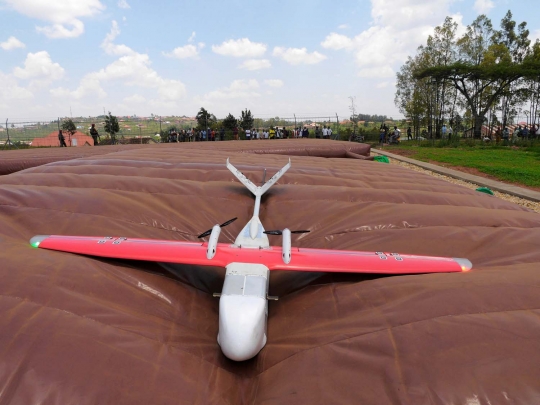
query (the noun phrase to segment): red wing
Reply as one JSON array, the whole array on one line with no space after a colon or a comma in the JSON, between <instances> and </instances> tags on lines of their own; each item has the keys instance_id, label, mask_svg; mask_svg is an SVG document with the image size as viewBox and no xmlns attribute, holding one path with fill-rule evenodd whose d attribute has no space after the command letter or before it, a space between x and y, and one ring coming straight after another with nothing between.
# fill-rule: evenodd
<instances>
[{"instance_id":1,"label":"red wing","mask_svg":"<svg viewBox=\"0 0 540 405\"><path fill-rule=\"evenodd\" d=\"M371 252L332 250L300 248L292 250L292 257L289 264L282 263L276 263L271 270L315 271L330 272L397 274L434 273L469 271L473 266L469 260L461 258L455 258L409 255L403 254L379 252Z\"/></svg>"},{"instance_id":2,"label":"red wing","mask_svg":"<svg viewBox=\"0 0 540 405\"><path fill-rule=\"evenodd\" d=\"M219 267L219 264L210 262L206 257L206 244L199 242L193 242L158 240L115 237L92 237L70 236L50 235L46 236L36 236L30 240L31 246L47 249L101 257L136 260L204 265L212 264Z\"/></svg>"},{"instance_id":3,"label":"red wing","mask_svg":"<svg viewBox=\"0 0 540 405\"><path fill-rule=\"evenodd\" d=\"M295 248L291 249L292 257L289 264L283 263L281 247L271 247L263 249L242 248L227 244L219 243L214 258L210 260L206 256L207 243L109 237L51 236L36 236L29 241L34 247L101 257L198 265L224 267L233 262L263 264L271 270L365 273L394 274L404 274L469 271L473 265L466 259L409 255L392 253Z\"/></svg>"}]
</instances>

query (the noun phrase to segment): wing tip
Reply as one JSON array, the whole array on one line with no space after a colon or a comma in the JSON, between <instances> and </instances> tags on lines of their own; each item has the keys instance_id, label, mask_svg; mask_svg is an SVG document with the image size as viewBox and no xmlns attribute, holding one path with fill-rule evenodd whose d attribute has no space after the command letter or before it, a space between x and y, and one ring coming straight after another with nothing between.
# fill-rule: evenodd
<instances>
[{"instance_id":1,"label":"wing tip","mask_svg":"<svg viewBox=\"0 0 540 405\"><path fill-rule=\"evenodd\" d=\"M471 262L468 259L464 258L453 258L453 260L457 262L460 265L462 272L467 272L471 270L473 266Z\"/></svg>"},{"instance_id":2,"label":"wing tip","mask_svg":"<svg viewBox=\"0 0 540 405\"><path fill-rule=\"evenodd\" d=\"M38 248L41 242L49 237L51 235L36 235L30 239L30 245L35 248Z\"/></svg>"}]
</instances>

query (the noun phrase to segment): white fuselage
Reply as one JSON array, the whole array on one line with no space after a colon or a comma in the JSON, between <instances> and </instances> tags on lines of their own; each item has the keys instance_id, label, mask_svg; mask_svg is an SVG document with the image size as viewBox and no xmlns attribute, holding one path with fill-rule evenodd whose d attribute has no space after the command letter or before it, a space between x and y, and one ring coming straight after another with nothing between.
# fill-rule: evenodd
<instances>
[{"instance_id":1,"label":"white fuselage","mask_svg":"<svg viewBox=\"0 0 540 405\"><path fill-rule=\"evenodd\" d=\"M267 342L266 330L268 311L268 303L267 299L269 271L267 267L259 264L232 263L227 266L224 284L219 303L219 331L217 340L223 352L230 360L243 361L255 357Z\"/></svg>"},{"instance_id":2,"label":"white fuselage","mask_svg":"<svg viewBox=\"0 0 540 405\"><path fill-rule=\"evenodd\" d=\"M268 310L268 295L269 269L261 264L233 262L227 266L223 288L220 296L219 313L219 323L218 342L223 352L229 359L237 361L244 361L256 356L266 343L267 338L266 334ZM242 230L236 239L234 245L239 249L263 249L269 247L269 240L258 217L254 215Z\"/></svg>"}]
</instances>

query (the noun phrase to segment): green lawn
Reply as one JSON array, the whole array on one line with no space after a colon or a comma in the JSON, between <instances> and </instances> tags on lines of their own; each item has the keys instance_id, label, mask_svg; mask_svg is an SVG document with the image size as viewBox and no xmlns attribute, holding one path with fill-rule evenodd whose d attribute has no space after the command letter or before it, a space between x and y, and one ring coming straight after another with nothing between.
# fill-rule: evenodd
<instances>
[{"instance_id":1,"label":"green lawn","mask_svg":"<svg viewBox=\"0 0 540 405\"><path fill-rule=\"evenodd\" d=\"M516 148L502 147L466 147L448 148L408 146L402 145L384 148L389 152L402 150L407 152L408 157L419 160L440 162L455 166L474 168L481 172L495 177L501 180L533 187L540 187L540 146Z\"/></svg>"}]
</instances>

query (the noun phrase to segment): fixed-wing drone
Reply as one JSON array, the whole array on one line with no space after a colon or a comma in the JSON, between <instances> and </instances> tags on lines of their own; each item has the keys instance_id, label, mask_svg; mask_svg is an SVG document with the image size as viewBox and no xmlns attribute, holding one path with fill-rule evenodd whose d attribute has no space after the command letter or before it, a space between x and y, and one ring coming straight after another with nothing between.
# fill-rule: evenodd
<instances>
[{"instance_id":1,"label":"fixed-wing drone","mask_svg":"<svg viewBox=\"0 0 540 405\"><path fill-rule=\"evenodd\" d=\"M232 244L218 243L221 228L233 222L234 218L201 234L200 239L209 236L207 243L141 239L121 237L93 237L46 235L35 236L29 241L33 247L101 257L221 267L226 269L224 283L221 293L215 295L220 297L219 308L219 329L217 340L225 356L238 362L255 357L267 342L268 299L277 299L268 295L270 271L281 270L296 271L401 274L464 272L473 268L468 259L407 255L395 253L328 250L291 247L291 234L309 232L288 230L265 231L259 217L261 197L292 166L290 161L267 182L258 187L227 160L227 168L256 196L253 215ZM270 246L267 234L282 236L282 246Z\"/></svg>"}]
</instances>

